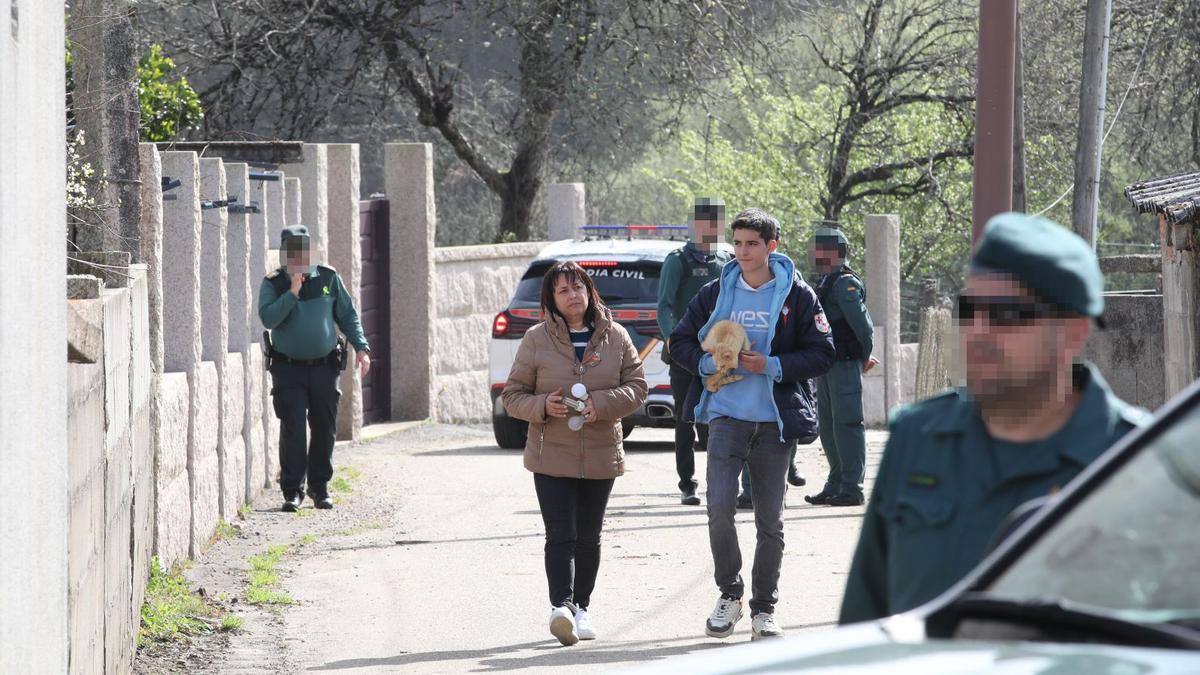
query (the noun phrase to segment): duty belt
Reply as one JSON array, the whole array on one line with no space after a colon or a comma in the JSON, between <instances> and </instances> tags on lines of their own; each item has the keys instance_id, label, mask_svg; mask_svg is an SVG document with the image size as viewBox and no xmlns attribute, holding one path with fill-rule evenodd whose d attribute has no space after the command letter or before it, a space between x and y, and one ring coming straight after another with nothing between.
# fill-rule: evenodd
<instances>
[{"instance_id":1,"label":"duty belt","mask_svg":"<svg viewBox=\"0 0 1200 675\"><path fill-rule=\"evenodd\" d=\"M339 359L337 350L336 349L325 356L314 359L294 359L278 351L272 350L270 356L272 360L281 363L298 366L307 366L338 365Z\"/></svg>"}]
</instances>

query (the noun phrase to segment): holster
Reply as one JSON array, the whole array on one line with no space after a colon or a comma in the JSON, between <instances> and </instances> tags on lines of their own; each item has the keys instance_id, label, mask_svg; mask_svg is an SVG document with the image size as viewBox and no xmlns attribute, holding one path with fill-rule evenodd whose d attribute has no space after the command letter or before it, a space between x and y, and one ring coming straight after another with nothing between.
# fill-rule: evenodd
<instances>
[{"instance_id":1,"label":"holster","mask_svg":"<svg viewBox=\"0 0 1200 675\"><path fill-rule=\"evenodd\" d=\"M348 356L349 350L346 338L339 336L337 340L336 351L339 371L345 371L348 363Z\"/></svg>"},{"instance_id":2,"label":"holster","mask_svg":"<svg viewBox=\"0 0 1200 675\"><path fill-rule=\"evenodd\" d=\"M269 330L263 330L263 339L261 345L264 357L264 366L266 370L270 370L273 362L272 356L273 350Z\"/></svg>"}]
</instances>

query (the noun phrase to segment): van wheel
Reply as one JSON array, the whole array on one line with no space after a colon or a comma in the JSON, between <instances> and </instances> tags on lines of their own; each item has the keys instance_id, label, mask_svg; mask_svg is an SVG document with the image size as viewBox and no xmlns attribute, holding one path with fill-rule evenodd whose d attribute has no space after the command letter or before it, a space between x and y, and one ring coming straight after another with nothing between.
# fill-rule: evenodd
<instances>
[{"instance_id":1,"label":"van wheel","mask_svg":"<svg viewBox=\"0 0 1200 675\"><path fill-rule=\"evenodd\" d=\"M492 421L494 435L497 445L503 449L523 449L526 444L528 432L528 422L506 416L501 417L495 416Z\"/></svg>"},{"instance_id":2,"label":"van wheel","mask_svg":"<svg viewBox=\"0 0 1200 675\"><path fill-rule=\"evenodd\" d=\"M622 422L622 429L623 439L627 438L632 432L635 427L632 423Z\"/></svg>"}]
</instances>

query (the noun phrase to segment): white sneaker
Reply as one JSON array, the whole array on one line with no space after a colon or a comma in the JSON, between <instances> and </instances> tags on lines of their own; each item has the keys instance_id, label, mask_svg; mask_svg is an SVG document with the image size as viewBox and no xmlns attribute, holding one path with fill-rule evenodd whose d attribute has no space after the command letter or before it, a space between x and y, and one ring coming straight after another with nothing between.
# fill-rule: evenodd
<instances>
[{"instance_id":1,"label":"white sneaker","mask_svg":"<svg viewBox=\"0 0 1200 675\"><path fill-rule=\"evenodd\" d=\"M754 615L752 619L752 640L782 637L783 631L776 622L773 613L761 612Z\"/></svg>"},{"instance_id":2,"label":"white sneaker","mask_svg":"<svg viewBox=\"0 0 1200 675\"><path fill-rule=\"evenodd\" d=\"M712 613L706 623L705 633L709 636L719 638L726 638L733 634L735 626L742 616L742 602L740 598L735 600L728 599L722 596L718 601Z\"/></svg>"},{"instance_id":3,"label":"white sneaker","mask_svg":"<svg viewBox=\"0 0 1200 675\"><path fill-rule=\"evenodd\" d=\"M579 640L579 636L576 629L576 624L572 612L566 607L557 607L552 610L549 623L550 631L560 642L563 646L570 646L576 644Z\"/></svg>"},{"instance_id":4,"label":"white sneaker","mask_svg":"<svg viewBox=\"0 0 1200 675\"><path fill-rule=\"evenodd\" d=\"M576 627L576 632L580 640L592 640L596 639L596 633L590 620L590 615L586 609L578 609L574 615L574 619Z\"/></svg>"}]
</instances>

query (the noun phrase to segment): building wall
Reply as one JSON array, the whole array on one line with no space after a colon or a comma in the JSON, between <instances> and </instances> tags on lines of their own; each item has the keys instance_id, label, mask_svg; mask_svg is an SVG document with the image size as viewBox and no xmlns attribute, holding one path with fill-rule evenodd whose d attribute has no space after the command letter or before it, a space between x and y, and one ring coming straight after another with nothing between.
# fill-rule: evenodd
<instances>
[{"instance_id":1,"label":"building wall","mask_svg":"<svg viewBox=\"0 0 1200 675\"><path fill-rule=\"evenodd\" d=\"M66 324L64 122L64 15L61 3L26 0L0 0L0 265L24 273L20 283L0 284L0 393L0 540L3 544L5 567L0 579L0 672L66 672L68 659L67 618L68 559L67 550L68 497Z\"/></svg>"},{"instance_id":2,"label":"building wall","mask_svg":"<svg viewBox=\"0 0 1200 675\"><path fill-rule=\"evenodd\" d=\"M1083 355L1095 364L1115 394L1122 399L1152 411L1163 404L1167 395L1164 356L1164 313L1163 296L1158 294L1130 295L1105 294L1105 317L1106 329L1094 330Z\"/></svg>"},{"instance_id":3,"label":"building wall","mask_svg":"<svg viewBox=\"0 0 1200 675\"><path fill-rule=\"evenodd\" d=\"M547 243L542 242L439 248L434 251L436 314L434 324L434 418L440 422L481 422L490 420L491 404L488 388L488 348L494 316L507 306L528 264Z\"/></svg>"}]
</instances>

